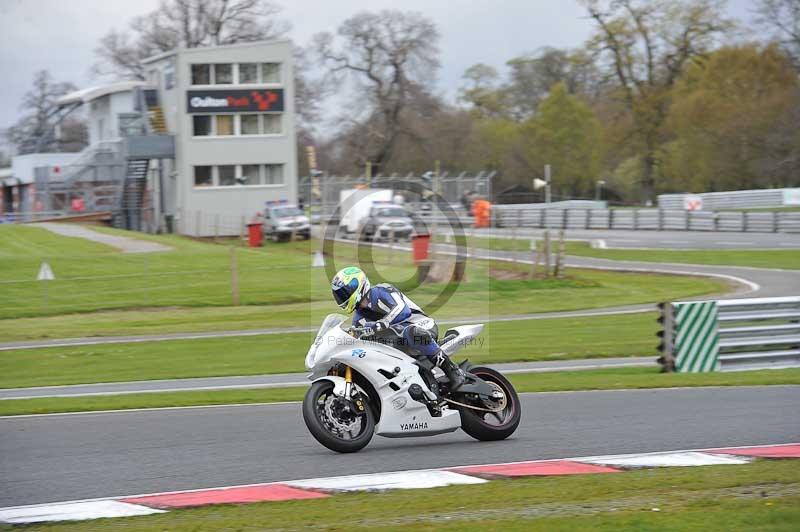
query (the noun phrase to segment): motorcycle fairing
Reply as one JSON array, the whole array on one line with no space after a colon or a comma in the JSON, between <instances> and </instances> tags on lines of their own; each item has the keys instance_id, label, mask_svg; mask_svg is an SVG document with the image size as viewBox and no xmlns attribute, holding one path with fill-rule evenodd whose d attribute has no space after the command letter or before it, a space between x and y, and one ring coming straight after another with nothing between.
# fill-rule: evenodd
<instances>
[{"instance_id":1,"label":"motorcycle fairing","mask_svg":"<svg viewBox=\"0 0 800 532\"><path fill-rule=\"evenodd\" d=\"M314 381L327 379L335 384L334 393L344 395L344 378L327 375L328 370L337 363L350 366L370 381L379 396L381 405L381 415L376 426L376 434L387 437L408 437L432 435L455 431L461 426L460 412L442 407L442 416L433 417L426 405L411 398L408 389L416 383L424 390L428 389L413 358L390 346L353 338L338 325L323 333L313 354L306 362L311 365L311 377Z\"/></svg>"}]
</instances>

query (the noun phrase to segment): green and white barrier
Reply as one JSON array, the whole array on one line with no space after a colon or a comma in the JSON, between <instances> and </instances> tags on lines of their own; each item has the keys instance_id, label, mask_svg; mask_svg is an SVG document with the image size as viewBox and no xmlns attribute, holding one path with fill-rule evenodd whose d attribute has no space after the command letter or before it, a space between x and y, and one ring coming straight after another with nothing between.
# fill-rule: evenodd
<instances>
[{"instance_id":1,"label":"green and white barrier","mask_svg":"<svg viewBox=\"0 0 800 532\"><path fill-rule=\"evenodd\" d=\"M662 371L694 372L792 368L800 366L800 295L782 297L738 299L698 302L659 303L661 314L658 320L663 327L657 334L663 340L658 348L661 355L658 361L662 366Z\"/></svg>"},{"instance_id":2,"label":"green and white barrier","mask_svg":"<svg viewBox=\"0 0 800 532\"><path fill-rule=\"evenodd\" d=\"M719 348L718 309L716 301L674 303L675 331L675 342L674 346L675 368L677 372L704 372L715 371L719 369Z\"/></svg>"},{"instance_id":3,"label":"green and white barrier","mask_svg":"<svg viewBox=\"0 0 800 532\"><path fill-rule=\"evenodd\" d=\"M662 339L659 349L661 356L659 360L665 371L690 372L707 372L719 370L719 330L718 321L719 313L716 301L703 301L699 302L681 302L660 304L661 315L658 321L664 326L658 334Z\"/></svg>"}]
</instances>

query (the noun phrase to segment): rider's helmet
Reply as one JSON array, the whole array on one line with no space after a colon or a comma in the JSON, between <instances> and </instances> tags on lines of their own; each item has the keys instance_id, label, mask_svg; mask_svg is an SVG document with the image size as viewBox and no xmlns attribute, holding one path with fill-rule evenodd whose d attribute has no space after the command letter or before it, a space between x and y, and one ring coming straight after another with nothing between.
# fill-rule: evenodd
<instances>
[{"instance_id":1,"label":"rider's helmet","mask_svg":"<svg viewBox=\"0 0 800 532\"><path fill-rule=\"evenodd\" d=\"M361 299L370 290L370 283L365 273L357 267L346 267L338 272L334 277L331 283L331 287L334 299L339 306L348 313L352 313L356 308Z\"/></svg>"}]
</instances>

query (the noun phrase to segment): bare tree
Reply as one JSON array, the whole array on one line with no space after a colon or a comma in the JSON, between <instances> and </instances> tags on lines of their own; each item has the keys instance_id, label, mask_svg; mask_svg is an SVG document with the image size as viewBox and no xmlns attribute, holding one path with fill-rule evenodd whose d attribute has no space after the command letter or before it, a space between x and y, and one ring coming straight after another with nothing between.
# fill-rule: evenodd
<instances>
[{"instance_id":1,"label":"bare tree","mask_svg":"<svg viewBox=\"0 0 800 532\"><path fill-rule=\"evenodd\" d=\"M760 0L756 8L757 21L761 27L771 31L773 39L777 41L791 58L796 69L800 70L800 0Z\"/></svg>"},{"instance_id":2,"label":"bare tree","mask_svg":"<svg viewBox=\"0 0 800 532\"><path fill-rule=\"evenodd\" d=\"M621 92L624 103L631 115L634 129L631 138L638 142L644 164L641 180L641 189L643 200L652 202L655 190L655 180L661 134L669 103L669 92L688 63L695 57L706 54L713 46L715 41L733 25L723 14L723 2L719 0L672 1L646 0L581 0L596 25L596 32L589 42L589 49L606 58Z\"/></svg>"},{"instance_id":3,"label":"bare tree","mask_svg":"<svg viewBox=\"0 0 800 532\"><path fill-rule=\"evenodd\" d=\"M294 81L296 124L298 128L312 135L321 119L322 103L330 93L333 87L323 79L313 75L313 51L296 45L293 50Z\"/></svg>"},{"instance_id":4,"label":"bare tree","mask_svg":"<svg viewBox=\"0 0 800 532\"><path fill-rule=\"evenodd\" d=\"M289 30L289 23L277 17L280 7L266 0L162 0L160 6L152 12L135 18L131 21L129 30L122 31L112 30L103 37L95 51L99 61L92 69L96 75L125 79L145 79L141 61L150 56L180 47L190 48L274 39L284 36Z\"/></svg>"},{"instance_id":5,"label":"bare tree","mask_svg":"<svg viewBox=\"0 0 800 532\"><path fill-rule=\"evenodd\" d=\"M402 114L407 107L414 91L422 90L433 82L435 72L439 65L437 44L439 34L434 23L420 13L391 10L385 10L377 13L362 12L344 21L338 29L338 42L331 33L322 33L315 36L314 43L320 59L335 80L341 80L343 74L349 74L360 89L361 101L367 104L366 111L368 128L366 132L365 161L371 163L374 173L379 173L391 159L396 144L403 131Z\"/></svg>"},{"instance_id":6,"label":"bare tree","mask_svg":"<svg viewBox=\"0 0 800 532\"><path fill-rule=\"evenodd\" d=\"M8 140L17 146L17 152L21 154L44 151L79 151L87 144L87 130L84 122L72 115L62 121L57 115L58 107L56 103L60 97L77 89L71 82L55 82L47 70L41 70L35 74L32 88L23 97L20 108L25 114L12 126L6 132Z\"/></svg>"},{"instance_id":7,"label":"bare tree","mask_svg":"<svg viewBox=\"0 0 800 532\"><path fill-rule=\"evenodd\" d=\"M581 93L593 97L601 83L600 76L591 57L584 50L571 50L546 47L534 53L514 58L507 63L510 68L510 81L504 89L509 106L510 114L517 120L524 120L534 115L539 105L548 95L552 87L559 83L563 83L570 94Z\"/></svg>"}]
</instances>

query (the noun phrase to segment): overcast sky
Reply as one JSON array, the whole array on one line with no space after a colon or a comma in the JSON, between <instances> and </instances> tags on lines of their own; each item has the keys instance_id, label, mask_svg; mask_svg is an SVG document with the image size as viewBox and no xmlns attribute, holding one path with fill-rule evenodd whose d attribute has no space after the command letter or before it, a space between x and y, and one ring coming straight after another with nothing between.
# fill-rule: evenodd
<instances>
[{"instance_id":1,"label":"overcast sky","mask_svg":"<svg viewBox=\"0 0 800 532\"><path fill-rule=\"evenodd\" d=\"M544 46L573 47L582 45L592 26L575 0L405 0L401 3L390 0L274 0L284 8L283 16L292 23L291 38L301 45L307 44L313 34L322 31L334 31L341 21L364 9L375 10L394 7L421 12L435 21L441 33L440 47L442 68L438 74L440 92L452 97L460 84L460 78L466 68L479 62L501 68L508 59ZM43 69L49 70L57 81L71 81L80 88L99 83L90 77L90 68L95 60L93 51L101 37L111 28L124 29L131 17L149 12L159 4L158 0L0 0L0 71L3 75L2 99L0 103L0 128L10 126L19 116L19 102L30 86L34 72ZM749 19L754 0L729 0L729 14L741 19Z\"/></svg>"}]
</instances>

